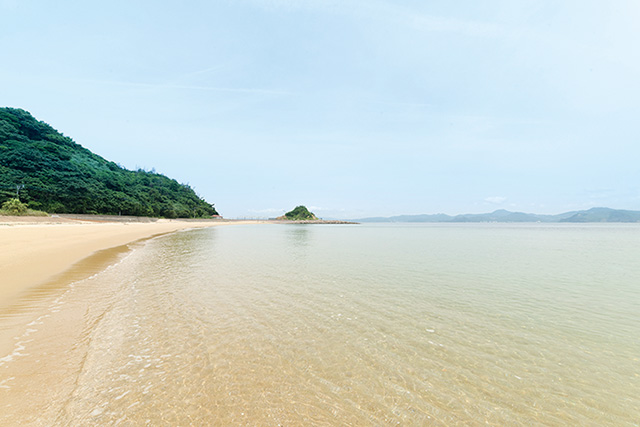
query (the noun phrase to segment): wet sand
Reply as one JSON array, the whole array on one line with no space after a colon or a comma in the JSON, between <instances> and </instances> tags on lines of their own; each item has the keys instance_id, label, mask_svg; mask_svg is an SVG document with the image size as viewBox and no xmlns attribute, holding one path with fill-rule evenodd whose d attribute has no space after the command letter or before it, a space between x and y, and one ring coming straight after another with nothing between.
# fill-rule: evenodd
<instances>
[{"instance_id":1,"label":"wet sand","mask_svg":"<svg viewBox=\"0 0 640 427\"><path fill-rule=\"evenodd\" d=\"M16 217L0 216L0 402L0 425L11 425L24 422L28 425L55 425L55 420L74 385L73 381L80 369L89 343L88 332L104 313L113 293L113 288L78 288L75 293L85 295L62 309L57 301L72 282L89 277L115 262L137 242L156 236L188 229L250 223L254 221L198 220L173 220L117 217L112 220L104 217ZM24 349L29 342L29 358Z\"/></svg>"},{"instance_id":2,"label":"wet sand","mask_svg":"<svg viewBox=\"0 0 640 427\"><path fill-rule=\"evenodd\" d=\"M119 222L75 220L67 218L49 217L14 217L0 216L0 284L0 307L4 306L25 292L43 283L48 279L67 270L74 264L98 251L124 245L145 238L186 229L245 223L252 221L188 220L159 220L152 222Z\"/></svg>"}]
</instances>

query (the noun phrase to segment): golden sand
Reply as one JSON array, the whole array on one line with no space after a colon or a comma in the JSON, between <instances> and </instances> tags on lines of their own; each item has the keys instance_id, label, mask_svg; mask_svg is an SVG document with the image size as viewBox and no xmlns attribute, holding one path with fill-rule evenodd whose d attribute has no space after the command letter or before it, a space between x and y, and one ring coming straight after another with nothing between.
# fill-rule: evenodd
<instances>
[{"instance_id":1,"label":"golden sand","mask_svg":"<svg viewBox=\"0 0 640 427\"><path fill-rule=\"evenodd\" d=\"M97 251L124 245L142 239L179 230L250 222L208 220L198 221L160 220L153 222L99 222L81 221L64 218L38 217L0 217L0 307L24 292L42 283L47 279L63 272L76 263Z\"/></svg>"},{"instance_id":2,"label":"golden sand","mask_svg":"<svg viewBox=\"0 0 640 427\"><path fill-rule=\"evenodd\" d=\"M56 217L14 217L0 216L0 321L0 403L0 425L11 425L24 422L30 425L53 425L71 391L85 355L87 346L86 326L96 321L104 313L106 301L98 289L89 289L92 295L83 299L90 304L74 303L64 309L43 310L39 305L40 298L57 294L62 287L102 270L118 259L116 255L128 251L129 244L148 238L181 230L235 224L247 224L253 221L198 220L156 220L124 222L97 217L93 220ZM23 344L29 342L29 357L23 359ZM49 322L41 322L46 317Z\"/></svg>"}]
</instances>

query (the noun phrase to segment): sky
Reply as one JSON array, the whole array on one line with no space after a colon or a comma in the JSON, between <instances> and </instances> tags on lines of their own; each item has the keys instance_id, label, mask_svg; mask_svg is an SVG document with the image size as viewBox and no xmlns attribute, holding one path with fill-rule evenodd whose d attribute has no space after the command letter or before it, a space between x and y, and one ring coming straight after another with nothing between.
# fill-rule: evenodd
<instances>
[{"instance_id":1,"label":"sky","mask_svg":"<svg viewBox=\"0 0 640 427\"><path fill-rule=\"evenodd\" d=\"M228 218L275 217L302 203L322 218L357 218L406 214L489 212L498 209L538 213L557 213L599 206L640 210L640 3L636 0L519 0L455 1L329 0L87 1L0 0L0 106L23 108L92 151L129 169L152 169L188 184Z\"/></svg>"}]
</instances>

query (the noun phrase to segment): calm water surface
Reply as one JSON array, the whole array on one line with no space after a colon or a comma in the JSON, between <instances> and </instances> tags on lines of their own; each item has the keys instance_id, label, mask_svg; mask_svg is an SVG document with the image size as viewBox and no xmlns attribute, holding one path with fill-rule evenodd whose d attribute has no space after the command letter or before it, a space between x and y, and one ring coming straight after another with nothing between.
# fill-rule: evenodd
<instances>
[{"instance_id":1,"label":"calm water surface","mask_svg":"<svg viewBox=\"0 0 640 427\"><path fill-rule=\"evenodd\" d=\"M264 225L211 228L178 233L148 241L126 255L118 254L118 264L70 286L61 285L37 300L36 309L0 319L5 324L31 321L0 357L0 391L6 402L0 420L38 425L606 425L640 426L640 227L636 225L434 225L389 225L346 226Z\"/></svg>"}]
</instances>

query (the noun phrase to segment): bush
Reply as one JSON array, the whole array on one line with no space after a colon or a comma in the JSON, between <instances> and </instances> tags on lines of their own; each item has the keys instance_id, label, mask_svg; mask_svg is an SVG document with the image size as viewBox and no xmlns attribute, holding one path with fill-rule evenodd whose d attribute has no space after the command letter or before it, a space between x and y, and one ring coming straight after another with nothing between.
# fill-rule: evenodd
<instances>
[{"instance_id":1,"label":"bush","mask_svg":"<svg viewBox=\"0 0 640 427\"><path fill-rule=\"evenodd\" d=\"M48 216L46 212L35 210L29 209L26 204L22 203L19 199L14 198L9 200L2 204L2 209L0 209L0 215L19 216Z\"/></svg>"},{"instance_id":2,"label":"bush","mask_svg":"<svg viewBox=\"0 0 640 427\"><path fill-rule=\"evenodd\" d=\"M2 210L6 212L9 215L25 215L28 210L27 205L21 202L16 197L5 202L2 206Z\"/></svg>"}]
</instances>

